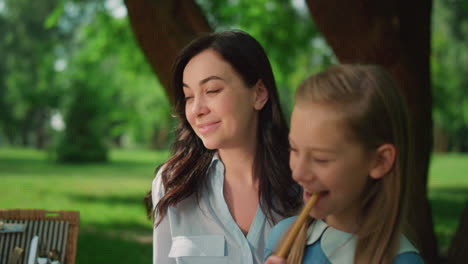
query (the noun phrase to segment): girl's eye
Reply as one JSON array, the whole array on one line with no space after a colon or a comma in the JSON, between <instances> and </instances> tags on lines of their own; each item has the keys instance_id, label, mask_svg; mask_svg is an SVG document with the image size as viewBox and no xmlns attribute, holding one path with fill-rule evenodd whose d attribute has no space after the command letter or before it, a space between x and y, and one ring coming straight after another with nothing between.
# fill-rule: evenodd
<instances>
[{"instance_id":1,"label":"girl's eye","mask_svg":"<svg viewBox=\"0 0 468 264\"><path fill-rule=\"evenodd\" d=\"M314 158L314 161L318 163L323 163L324 164L329 162L329 160L325 159Z\"/></svg>"},{"instance_id":2,"label":"girl's eye","mask_svg":"<svg viewBox=\"0 0 468 264\"><path fill-rule=\"evenodd\" d=\"M186 97L184 98L186 103L188 101L194 98L190 96L185 96Z\"/></svg>"}]
</instances>

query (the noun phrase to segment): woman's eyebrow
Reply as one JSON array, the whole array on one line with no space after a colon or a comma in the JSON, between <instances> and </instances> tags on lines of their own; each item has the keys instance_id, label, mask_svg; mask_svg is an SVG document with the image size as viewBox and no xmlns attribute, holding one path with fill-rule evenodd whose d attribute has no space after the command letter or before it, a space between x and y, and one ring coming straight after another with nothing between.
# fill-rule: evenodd
<instances>
[{"instance_id":1,"label":"woman's eyebrow","mask_svg":"<svg viewBox=\"0 0 468 264\"><path fill-rule=\"evenodd\" d=\"M211 76L210 76L199 81L199 84L200 86L212 80L218 80L225 81L224 79L218 76L213 75ZM183 87L185 87L190 88L188 87L190 86L185 83L183 83Z\"/></svg>"},{"instance_id":2,"label":"woman's eyebrow","mask_svg":"<svg viewBox=\"0 0 468 264\"><path fill-rule=\"evenodd\" d=\"M224 79L218 76L212 75L214 76L210 76L204 79L199 82L199 85L202 85L208 82L209 81L214 80L218 80L225 81Z\"/></svg>"}]
</instances>

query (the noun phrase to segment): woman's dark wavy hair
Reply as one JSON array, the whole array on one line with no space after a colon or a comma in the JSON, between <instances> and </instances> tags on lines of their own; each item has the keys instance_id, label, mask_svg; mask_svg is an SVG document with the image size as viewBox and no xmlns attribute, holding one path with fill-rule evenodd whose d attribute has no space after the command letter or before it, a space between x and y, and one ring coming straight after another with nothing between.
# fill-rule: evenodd
<instances>
[{"instance_id":1,"label":"woman's dark wavy hair","mask_svg":"<svg viewBox=\"0 0 468 264\"><path fill-rule=\"evenodd\" d=\"M240 75L247 87L252 88L260 79L268 90L269 98L263 109L259 113L257 137L257 145L253 170L254 175L259 178L259 195L261 208L271 223L275 223L273 212L285 217L293 215L302 204L300 193L300 189L292 179L289 164L288 128L281 109L276 86L270 63L261 45L247 33L240 31L229 31L207 34L196 39L183 49L175 61L173 68L172 89L174 89L174 111L179 120L179 124L176 131L176 140L173 145L172 156L163 164L162 179L165 193L156 206L155 212L158 217L156 225L166 216L168 207L173 206L192 195L199 199L203 185L207 183L207 172L213 156L216 150L206 149L189 124L185 115L185 102L182 85L183 77L183 72L188 62L196 55L208 49L216 51ZM145 199L149 216L153 216L150 192Z\"/></svg>"}]
</instances>

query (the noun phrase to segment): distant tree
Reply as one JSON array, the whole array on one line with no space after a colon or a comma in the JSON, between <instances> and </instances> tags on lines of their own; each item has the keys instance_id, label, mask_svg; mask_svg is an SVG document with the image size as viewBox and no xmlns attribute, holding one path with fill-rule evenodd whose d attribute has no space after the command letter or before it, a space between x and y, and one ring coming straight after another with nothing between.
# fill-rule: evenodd
<instances>
[{"instance_id":1,"label":"distant tree","mask_svg":"<svg viewBox=\"0 0 468 264\"><path fill-rule=\"evenodd\" d=\"M161 148L167 147L171 129L174 125L170 112L170 105L163 89L137 44L127 17L114 17L111 10L96 10L90 23L79 31L82 38L79 45L80 49L75 52L73 67L79 67L79 71L88 72L88 77L96 82L109 93L107 97L112 103L106 116L109 126L108 141L113 143L113 146L141 145L146 147ZM98 67L89 68L77 65L90 63ZM70 68L68 72L74 72Z\"/></svg>"},{"instance_id":2,"label":"distant tree","mask_svg":"<svg viewBox=\"0 0 468 264\"><path fill-rule=\"evenodd\" d=\"M436 142L435 151L453 151L468 152L468 104L468 56L468 0L443 1L437 0L434 3L437 11L433 16L433 35L432 39L433 47L433 52L431 57L432 67L432 74L434 98L434 105L433 110L436 136L435 138Z\"/></svg>"},{"instance_id":3,"label":"distant tree","mask_svg":"<svg viewBox=\"0 0 468 264\"><path fill-rule=\"evenodd\" d=\"M108 146L106 141L107 127L108 123L105 117L106 111L105 102L109 103L109 101L99 97L103 94L95 90L100 87L94 87L84 80L79 81L75 80L73 86L73 92L72 101L65 119L66 127L62 138L59 142L56 153L58 162L95 162L106 161L108 158Z\"/></svg>"},{"instance_id":4,"label":"distant tree","mask_svg":"<svg viewBox=\"0 0 468 264\"><path fill-rule=\"evenodd\" d=\"M455 0L451 1L435 0L434 2L436 11L433 17L433 48L432 59L434 103L433 109L435 126L437 132L436 145L438 151L468 151L468 55L468 0ZM459 225L454 235L448 251L447 263L462 264L468 259L468 201L459 220Z\"/></svg>"},{"instance_id":5,"label":"distant tree","mask_svg":"<svg viewBox=\"0 0 468 264\"><path fill-rule=\"evenodd\" d=\"M0 103L3 108L0 119L0 128L10 143L20 143L24 145L33 145L39 148L44 148L47 139L48 119L51 109L57 105L61 90L55 85L54 64L54 43L59 42L62 36L56 28L48 28L44 26L44 22L49 15L53 11L57 4L52 2L39 0L32 2L21 0L5 0L2 12L0 12L0 25L2 36L0 40L0 51L2 58L0 65Z\"/></svg>"}]
</instances>

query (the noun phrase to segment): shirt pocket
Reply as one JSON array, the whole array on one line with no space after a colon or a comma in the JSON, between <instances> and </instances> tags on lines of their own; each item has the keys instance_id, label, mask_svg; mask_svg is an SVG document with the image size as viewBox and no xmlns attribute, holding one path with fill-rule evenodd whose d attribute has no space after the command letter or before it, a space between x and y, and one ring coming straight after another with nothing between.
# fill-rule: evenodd
<instances>
[{"instance_id":1,"label":"shirt pocket","mask_svg":"<svg viewBox=\"0 0 468 264\"><path fill-rule=\"evenodd\" d=\"M175 258L178 264L224 264L228 263L225 254L225 239L223 235L203 235L201 236L181 236L173 237L172 244L169 254L169 258Z\"/></svg>"}]
</instances>

